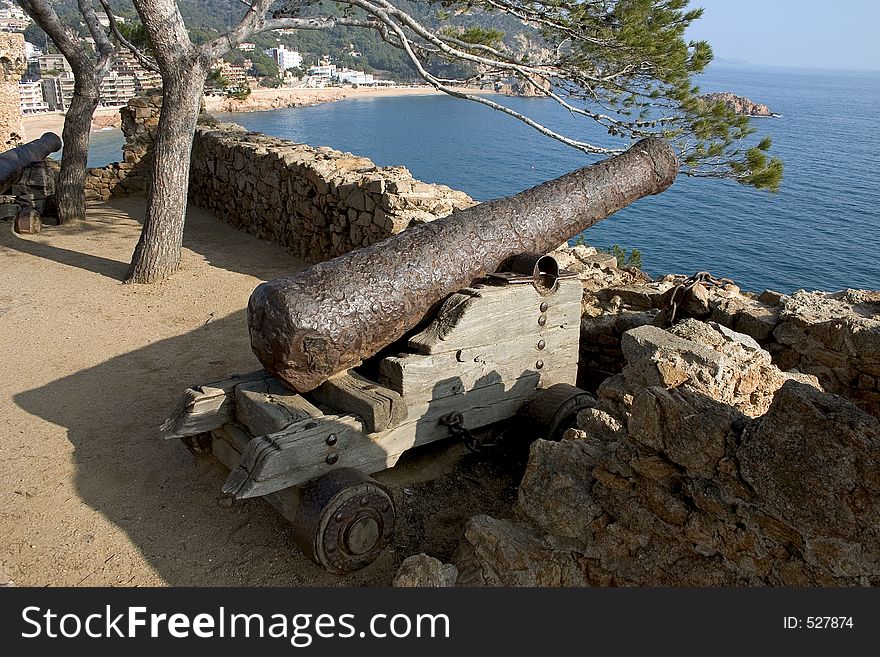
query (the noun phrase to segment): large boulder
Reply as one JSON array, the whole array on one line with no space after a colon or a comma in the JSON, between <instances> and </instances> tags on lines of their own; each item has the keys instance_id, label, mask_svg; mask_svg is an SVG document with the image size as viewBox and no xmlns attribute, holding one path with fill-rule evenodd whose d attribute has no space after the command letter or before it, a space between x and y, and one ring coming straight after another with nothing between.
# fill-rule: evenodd
<instances>
[{"instance_id":1,"label":"large boulder","mask_svg":"<svg viewBox=\"0 0 880 657\"><path fill-rule=\"evenodd\" d=\"M784 299L780 315L780 322L773 333L776 343L777 359L803 371L816 375L828 391L844 395L875 416L880 416L880 291L846 290L834 293L808 292L801 290Z\"/></svg>"},{"instance_id":2,"label":"large boulder","mask_svg":"<svg viewBox=\"0 0 880 657\"><path fill-rule=\"evenodd\" d=\"M393 587L449 587L454 586L459 572L453 564L444 564L439 560L423 553L407 557L402 563L393 581Z\"/></svg>"},{"instance_id":3,"label":"large boulder","mask_svg":"<svg viewBox=\"0 0 880 657\"><path fill-rule=\"evenodd\" d=\"M773 395L785 381L792 379L818 386L817 379L795 372L783 372L771 363L771 355L749 336L735 332L721 325L686 319L667 331L654 326L639 327L624 334L621 345L627 364L622 372L628 387L633 389L649 386L673 388L683 385L712 399L725 403L752 417L763 414L768 409Z\"/></svg>"},{"instance_id":4,"label":"large boulder","mask_svg":"<svg viewBox=\"0 0 880 657\"><path fill-rule=\"evenodd\" d=\"M736 452L742 478L760 499L764 510L796 531L801 538L804 559L811 565L836 577L875 580L880 572L880 423L840 397L824 394L809 386L791 382L782 387L768 413L748 427Z\"/></svg>"},{"instance_id":5,"label":"large boulder","mask_svg":"<svg viewBox=\"0 0 880 657\"><path fill-rule=\"evenodd\" d=\"M579 414L578 429L567 432L560 442L535 441L520 488L515 521L477 516L467 526L455 559L461 585L612 585L727 586L758 585L823 586L880 585L880 423L843 398L820 391L814 378L780 372L754 340L719 326L685 321L672 332L653 327L636 328L624 337L627 367L600 388L600 404Z\"/></svg>"}]
</instances>

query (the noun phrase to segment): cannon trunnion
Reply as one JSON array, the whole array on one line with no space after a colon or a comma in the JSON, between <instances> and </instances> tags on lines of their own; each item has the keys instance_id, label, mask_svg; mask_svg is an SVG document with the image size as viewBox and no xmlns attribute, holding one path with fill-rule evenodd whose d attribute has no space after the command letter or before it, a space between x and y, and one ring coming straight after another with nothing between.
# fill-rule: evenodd
<instances>
[{"instance_id":1,"label":"cannon trunnion","mask_svg":"<svg viewBox=\"0 0 880 657\"><path fill-rule=\"evenodd\" d=\"M210 451L231 470L222 492L231 500L262 496L294 524L297 544L310 558L329 571L342 574L371 563L393 536L394 504L388 491L370 475L394 466L405 450L455 436L473 441L471 432L513 417L525 407L527 420L544 422L547 434L558 431L566 419L593 402L592 397L576 388L582 286L578 279L559 271L553 258L518 258L511 270L493 275L446 298L428 325L399 342L400 353L366 362L363 367L339 373L306 394L296 393L265 370L187 389L181 409L162 426L166 437L183 439L193 450Z\"/></svg>"}]
</instances>

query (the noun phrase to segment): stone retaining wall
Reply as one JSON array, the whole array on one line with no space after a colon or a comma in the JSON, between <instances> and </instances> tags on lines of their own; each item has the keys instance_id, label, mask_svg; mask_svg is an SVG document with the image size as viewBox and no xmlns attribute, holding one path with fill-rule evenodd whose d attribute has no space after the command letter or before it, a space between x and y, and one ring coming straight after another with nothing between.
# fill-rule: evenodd
<instances>
[{"instance_id":1,"label":"stone retaining wall","mask_svg":"<svg viewBox=\"0 0 880 657\"><path fill-rule=\"evenodd\" d=\"M190 182L190 200L235 227L276 243L307 260L320 261L381 240L406 228L412 223L430 221L476 203L468 195L444 186L417 181L405 167L378 167L369 159L323 147L317 148L250 132L235 124L220 123L204 114L197 128L192 151ZM162 104L160 90L143 97L132 98L121 110L123 132L126 138L122 162L87 170L86 199L104 200L146 190L152 150Z\"/></svg>"},{"instance_id":2,"label":"stone retaining wall","mask_svg":"<svg viewBox=\"0 0 880 657\"><path fill-rule=\"evenodd\" d=\"M371 160L325 147L317 148L246 131L238 125L213 123L199 125L193 149L189 196L193 202L236 227L281 245L299 256L311 261L320 261L379 241L408 227L411 223L430 221L475 203L468 195L441 185L423 183L414 179L405 167L378 167Z\"/></svg>"},{"instance_id":3,"label":"stone retaining wall","mask_svg":"<svg viewBox=\"0 0 880 657\"><path fill-rule=\"evenodd\" d=\"M85 188L87 200L108 200L112 197L118 197L146 190L152 154L152 146L155 139L163 98L160 91L154 89L145 96L132 98L120 110L122 131L126 139L122 152L123 157L122 162L116 162L104 167L88 169Z\"/></svg>"},{"instance_id":4,"label":"stone retaining wall","mask_svg":"<svg viewBox=\"0 0 880 657\"><path fill-rule=\"evenodd\" d=\"M768 290L759 295L744 293L736 285L726 282L719 285L693 284L682 294L687 277L671 274L658 281L651 281L637 270L617 269L613 260L599 262L595 250L580 246L558 250L555 255L562 266L579 272L585 289L582 312L579 383L593 391L609 376L621 371L625 363L620 341L626 331L642 325L669 326L671 318L675 322L687 317L714 322L752 337L772 355L775 364L785 371L793 370L816 376L825 391L845 397L876 417L880 417L880 291L850 290L835 292L817 292L799 291L787 296ZM670 316L672 296L677 300L674 316Z\"/></svg>"},{"instance_id":5,"label":"stone retaining wall","mask_svg":"<svg viewBox=\"0 0 880 657\"><path fill-rule=\"evenodd\" d=\"M0 33L0 152L16 147L24 141L24 132L20 108L20 100L18 82L27 65L25 55L23 35L18 33Z\"/></svg>"}]
</instances>

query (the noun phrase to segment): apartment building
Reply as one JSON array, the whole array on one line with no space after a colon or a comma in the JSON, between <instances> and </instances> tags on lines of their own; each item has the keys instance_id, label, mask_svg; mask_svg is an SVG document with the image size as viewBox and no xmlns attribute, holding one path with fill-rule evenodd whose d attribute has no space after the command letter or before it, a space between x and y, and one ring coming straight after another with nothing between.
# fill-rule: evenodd
<instances>
[{"instance_id":1,"label":"apartment building","mask_svg":"<svg viewBox=\"0 0 880 657\"><path fill-rule=\"evenodd\" d=\"M40 112L44 112L49 109L48 105L44 99L41 82L37 81L35 82L19 82L18 86L19 90L20 106L22 114L30 114Z\"/></svg>"},{"instance_id":2,"label":"apartment building","mask_svg":"<svg viewBox=\"0 0 880 657\"><path fill-rule=\"evenodd\" d=\"M303 58L300 52L286 49L282 43L278 47L267 50L266 53L273 58L280 71L283 72L291 68L297 68L301 66L303 62Z\"/></svg>"}]
</instances>

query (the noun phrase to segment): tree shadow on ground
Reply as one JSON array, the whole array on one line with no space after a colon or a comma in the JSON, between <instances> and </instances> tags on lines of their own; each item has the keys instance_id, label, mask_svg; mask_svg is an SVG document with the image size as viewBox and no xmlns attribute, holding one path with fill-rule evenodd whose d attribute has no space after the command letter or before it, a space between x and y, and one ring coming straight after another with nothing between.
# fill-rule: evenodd
<instances>
[{"instance_id":1,"label":"tree shadow on ground","mask_svg":"<svg viewBox=\"0 0 880 657\"><path fill-rule=\"evenodd\" d=\"M249 347L245 310L240 310L180 335L163 339L14 396L14 402L29 413L65 429L73 448L74 483L78 497L122 530L136 549L129 551L136 582L148 581L149 571L140 562L139 552L150 568L171 585L388 585L401 560L419 550L450 558L467 518L482 512L509 515L519 476L492 456L465 455L460 443L434 444L407 452L395 468L378 476L390 488L399 511L396 543L368 567L344 578L327 574L296 549L289 523L262 499L241 500L228 509L218 504L228 472L214 457L195 458L179 441L162 441L158 427L174 411L185 388L260 368ZM277 245L256 241L241 249L240 232L200 211L190 211L184 245L215 266L263 279L290 273L291 258L279 258ZM99 208L109 216L76 229L95 237L95 254L77 254L37 239L5 239L3 246L32 248L34 254L121 280L128 264L115 259L121 251L99 250L102 235L125 236L133 246L140 228L136 222L118 217L121 211L133 217L138 199L127 199ZM69 550L89 549L72 545Z\"/></svg>"},{"instance_id":2,"label":"tree shadow on ground","mask_svg":"<svg viewBox=\"0 0 880 657\"><path fill-rule=\"evenodd\" d=\"M171 585L389 585L402 558L423 550L450 559L466 520L476 513L510 514L523 462L514 467L492 455L467 455L457 442L434 443L406 454L394 469L377 476L390 488L399 512L395 544L368 567L345 577L330 576L296 550L290 524L260 498L237 501L230 509L218 504L228 472L214 457L194 457L179 440L162 441L158 427L173 412L186 385L201 384L260 367L250 355L244 334L245 314L242 310L185 334L160 341L15 396L15 402L30 413L67 429L67 437L74 447L75 483L79 497L122 529L159 575Z\"/></svg>"},{"instance_id":3,"label":"tree shadow on ground","mask_svg":"<svg viewBox=\"0 0 880 657\"><path fill-rule=\"evenodd\" d=\"M125 278L128 268L128 264L120 261L62 248L44 243L23 238L7 241L3 245L26 254L50 260L65 265L79 268L93 272L109 278L121 281Z\"/></svg>"},{"instance_id":4,"label":"tree shadow on ground","mask_svg":"<svg viewBox=\"0 0 880 657\"><path fill-rule=\"evenodd\" d=\"M13 239L5 240L3 246L28 254L86 270L123 282L128 272L130 256L137 241L143 219L144 196L133 196L89 205L87 221L61 226L48 226L43 228L42 237L63 239L64 235L84 236L98 243L104 238L121 236L130 243L129 249L117 260L48 244L41 236L17 236ZM261 278L267 275L265 263L260 257L254 258L253 249L242 251L229 248L231 239L243 233L190 203L187 210L183 247L205 258L208 263L219 268ZM278 250L279 246L271 242L259 240L264 249ZM277 272L272 275L280 275L293 272ZM305 262L299 261L299 267L305 266Z\"/></svg>"}]
</instances>

